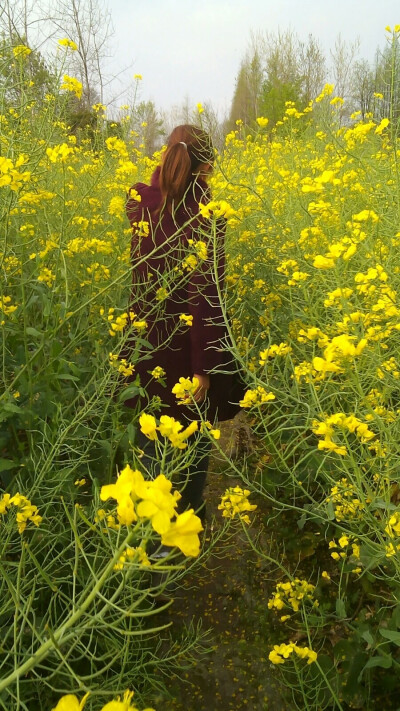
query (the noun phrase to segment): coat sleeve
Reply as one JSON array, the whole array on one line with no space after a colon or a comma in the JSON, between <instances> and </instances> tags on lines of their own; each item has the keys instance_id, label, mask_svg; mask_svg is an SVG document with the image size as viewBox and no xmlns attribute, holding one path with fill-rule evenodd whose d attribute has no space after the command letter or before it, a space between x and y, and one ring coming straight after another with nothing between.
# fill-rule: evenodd
<instances>
[{"instance_id":1,"label":"coat sleeve","mask_svg":"<svg viewBox=\"0 0 400 711\"><path fill-rule=\"evenodd\" d=\"M214 226L209 222L208 254L206 259L199 264L196 269L191 272L188 285L188 294L189 312L193 317L193 323L190 329L191 345L191 360L192 372L201 375L209 372L224 363L223 342L226 331L219 293L223 288L225 263L224 248L224 240L226 221L220 218L215 224L215 237L214 233ZM201 232L197 237L205 241L204 237ZM206 226L203 222L202 232Z\"/></svg>"}]
</instances>

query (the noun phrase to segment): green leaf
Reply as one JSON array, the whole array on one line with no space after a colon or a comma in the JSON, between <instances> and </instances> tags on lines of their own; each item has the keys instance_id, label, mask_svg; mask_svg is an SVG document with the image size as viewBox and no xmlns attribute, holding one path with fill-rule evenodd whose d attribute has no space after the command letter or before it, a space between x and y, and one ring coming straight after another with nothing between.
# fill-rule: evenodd
<instances>
[{"instance_id":1,"label":"green leaf","mask_svg":"<svg viewBox=\"0 0 400 711\"><path fill-rule=\"evenodd\" d=\"M369 630L365 630L362 634L361 636L368 644L372 646L374 643L374 639L370 631Z\"/></svg>"},{"instance_id":2,"label":"green leaf","mask_svg":"<svg viewBox=\"0 0 400 711\"><path fill-rule=\"evenodd\" d=\"M32 327L27 327L26 329L26 333L29 335L36 337L42 337L43 335L41 332L36 329Z\"/></svg>"},{"instance_id":3,"label":"green leaf","mask_svg":"<svg viewBox=\"0 0 400 711\"><path fill-rule=\"evenodd\" d=\"M328 520L334 520L335 518L335 513L333 503L332 501L329 501L326 509L326 513Z\"/></svg>"},{"instance_id":4,"label":"green leaf","mask_svg":"<svg viewBox=\"0 0 400 711\"><path fill-rule=\"evenodd\" d=\"M0 458L0 472L9 470L15 468L19 466L18 463L8 459Z\"/></svg>"},{"instance_id":5,"label":"green leaf","mask_svg":"<svg viewBox=\"0 0 400 711\"><path fill-rule=\"evenodd\" d=\"M16 413L20 414L22 412L21 411L20 407L9 402L10 403L5 403L1 406L4 412Z\"/></svg>"},{"instance_id":6,"label":"green leaf","mask_svg":"<svg viewBox=\"0 0 400 711\"><path fill-rule=\"evenodd\" d=\"M366 664L364 669L376 667L381 667L387 669L392 666L392 655L378 656L378 655L370 658Z\"/></svg>"},{"instance_id":7,"label":"green leaf","mask_svg":"<svg viewBox=\"0 0 400 711\"><path fill-rule=\"evenodd\" d=\"M337 598L336 603L336 614L339 618L340 619L344 619L348 616L347 615L345 604L343 600L339 598Z\"/></svg>"},{"instance_id":8,"label":"green leaf","mask_svg":"<svg viewBox=\"0 0 400 711\"><path fill-rule=\"evenodd\" d=\"M130 385L121 392L118 397L118 402L121 403L125 402L126 400L135 396L140 393L141 389L136 385Z\"/></svg>"},{"instance_id":9,"label":"green leaf","mask_svg":"<svg viewBox=\"0 0 400 711\"><path fill-rule=\"evenodd\" d=\"M384 628L380 628L379 631L381 635L382 636L386 639L387 639L394 643L398 646L400 646L400 632L397 631Z\"/></svg>"}]
</instances>

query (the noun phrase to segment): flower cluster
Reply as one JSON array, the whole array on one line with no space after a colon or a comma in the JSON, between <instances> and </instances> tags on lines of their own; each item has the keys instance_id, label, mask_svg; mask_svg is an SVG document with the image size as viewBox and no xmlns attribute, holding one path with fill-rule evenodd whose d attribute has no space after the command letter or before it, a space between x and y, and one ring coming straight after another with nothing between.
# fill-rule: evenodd
<instances>
[{"instance_id":1,"label":"flower cluster","mask_svg":"<svg viewBox=\"0 0 400 711\"><path fill-rule=\"evenodd\" d=\"M2 156L0 159L0 187L8 186L12 191L17 192L24 183L28 182L31 178L31 171L22 171L18 170L27 163L28 157L24 154L20 154L18 158L14 162L9 158Z\"/></svg>"},{"instance_id":2,"label":"flower cluster","mask_svg":"<svg viewBox=\"0 0 400 711\"><path fill-rule=\"evenodd\" d=\"M274 664L283 664L294 653L301 659L307 659L307 664L311 664L317 660L317 653L308 647L307 646L301 647L291 642L287 644L274 645L273 649L269 654L269 660Z\"/></svg>"},{"instance_id":3,"label":"flower cluster","mask_svg":"<svg viewBox=\"0 0 400 711\"><path fill-rule=\"evenodd\" d=\"M115 570L123 570L126 565L130 563L137 563L141 566L145 567L149 567L151 563L144 548L141 545L135 548L128 546L118 560L114 567Z\"/></svg>"},{"instance_id":4,"label":"flower cluster","mask_svg":"<svg viewBox=\"0 0 400 711\"><path fill-rule=\"evenodd\" d=\"M360 550L360 546L356 537L352 535L342 534L337 543L336 543L334 539L330 541L328 545L331 551L331 557L336 561L344 560L348 559L349 564L355 565L351 572L357 574L361 572Z\"/></svg>"},{"instance_id":5,"label":"flower cluster","mask_svg":"<svg viewBox=\"0 0 400 711\"><path fill-rule=\"evenodd\" d=\"M185 449L187 446L187 439L198 430L198 425L197 421L191 422L186 428L178 421L174 418L166 415L161 415L158 426L155 416L145 413L141 413L139 420L140 428L143 434L151 440L158 440L157 431L164 437L168 439L172 446L178 449Z\"/></svg>"},{"instance_id":6,"label":"flower cluster","mask_svg":"<svg viewBox=\"0 0 400 711\"><path fill-rule=\"evenodd\" d=\"M122 376L128 377L132 375L134 371L134 365L127 362L126 358L119 358L119 356L110 352L109 355L109 362L111 367L119 372Z\"/></svg>"},{"instance_id":7,"label":"flower cluster","mask_svg":"<svg viewBox=\"0 0 400 711\"><path fill-rule=\"evenodd\" d=\"M29 521L35 524L35 526L39 526L43 518L39 515L37 506L32 504L26 497L18 493L11 497L11 494L5 493L0 500L0 514L6 514L11 507L15 507L17 509L16 520L19 534L23 533Z\"/></svg>"},{"instance_id":8,"label":"flower cluster","mask_svg":"<svg viewBox=\"0 0 400 711\"><path fill-rule=\"evenodd\" d=\"M68 694L61 697L56 706L51 711L82 711L90 694L88 692L80 701L75 694ZM119 695L116 700L111 701L102 706L101 711L139 711L136 706L132 705L132 698L135 692L126 691L121 699ZM142 710L145 711L154 711L153 708L148 707Z\"/></svg>"},{"instance_id":9,"label":"flower cluster","mask_svg":"<svg viewBox=\"0 0 400 711\"><path fill-rule=\"evenodd\" d=\"M345 476L338 483L331 488L330 494L325 500L327 504L332 503L334 507L334 512L335 518L338 522L346 520L361 519L365 511L365 504L358 498L356 488Z\"/></svg>"},{"instance_id":10,"label":"flower cluster","mask_svg":"<svg viewBox=\"0 0 400 711\"><path fill-rule=\"evenodd\" d=\"M68 91L74 93L77 98L79 99L82 97L83 87L81 82L77 79L73 77L67 76L69 75L64 75L62 85L59 87L63 90Z\"/></svg>"},{"instance_id":11,"label":"flower cluster","mask_svg":"<svg viewBox=\"0 0 400 711\"><path fill-rule=\"evenodd\" d=\"M268 359L273 358L277 356L284 356L292 352L292 348L287 343L283 342L279 344L273 344L268 348L260 352L260 356L259 365L264 366L268 360Z\"/></svg>"},{"instance_id":12,"label":"flower cluster","mask_svg":"<svg viewBox=\"0 0 400 711\"><path fill-rule=\"evenodd\" d=\"M245 408L250 408L255 406L259 406L276 399L276 396L272 393L268 391L267 392L263 386L257 386L256 388L247 390L244 394L243 399L239 401L240 407Z\"/></svg>"},{"instance_id":13,"label":"flower cluster","mask_svg":"<svg viewBox=\"0 0 400 711\"><path fill-rule=\"evenodd\" d=\"M250 491L237 486L228 488L222 497L217 509L222 510L223 517L232 519L237 516L242 522L249 524L250 520L246 512L251 512L257 508L257 506L249 503Z\"/></svg>"},{"instance_id":14,"label":"flower cluster","mask_svg":"<svg viewBox=\"0 0 400 711\"><path fill-rule=\"evenodd\" d=\"M162 544L168 546L177 546L185 556L198 556L200 549L199 533L202 529L201 520L194 514L193 508L177 516L176 508L180 497L179 491L171 492L172 484L162 473L153 480L146 481L140 471L131 469L128 464L120 473L115 484L106 485L101 488L100 498L103 502L112 497L117 501L117 515L120 524L128 526L141 520L147 520L151 522L152 527L161 537ZM123 562L126 562L126 554Z\"/></svg>"},{"instance_id":15,"label":"flower cluster","mask_svg":"<svg viewBox=\"0 0 400 711\"><path fill-rule=\"evenodd\" d=\"M176 397L180 404L189 404L192 400L191 396L193 396L197 390L199 386L199 381L196 377L190 378L179 377L179 382L174 385L172 389L172 392Z\"/></svg>"},{"instance_id":16,"label":"flower cluster","mask_svg":"<svg viewBox=\"0 0 400 711\"><path fill-rule=\"evenodd\" d=\"M295 577L295 580L277 584L275 594L268 600L268 608L279 611L285 608L289 608L296 613L300 609L300 605L306 602L312 602L313 606L318 606L318 601L314 601L313 597L315 586L305 581ZM280 620L284 621L288 617L286 616Z\"/></svg>"},{"instance_id":17,"label":"flower cluster","mask_svg":"<svg viewBox=\"0 0 400 711\"><path fill-rule=\"evenodd\" d=\"M368 443L375 437L375 433L368 429L368 425L353 415L347 415L339 412L325 417L323 421L314 420L312 424L312 430L316 435L324 437L318 443L318 449L331 451L344 456L348 453L346 446L337 444L333 439L335 432L335 428L350 433L355 434L361 443Z\"/></svg>"}]
</instances>

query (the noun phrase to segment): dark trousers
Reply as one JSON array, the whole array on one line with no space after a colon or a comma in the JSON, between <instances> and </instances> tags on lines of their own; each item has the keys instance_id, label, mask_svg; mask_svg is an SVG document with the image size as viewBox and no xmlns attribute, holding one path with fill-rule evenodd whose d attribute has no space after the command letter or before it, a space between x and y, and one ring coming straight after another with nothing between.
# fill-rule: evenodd
<instances>
[{"instance_id":1,"label":"dark trousers","mask_svg":"<svg viewBox=\"0 0 400 711\"><path fill-rule=\"evenodd\" d=\"M181 470L177 473L177 477L173 479L173 486L179 490L181 494L181 498L178 503L178 512L180 513L192 507L204 523L205 515L205 506L203 498L203 493L206 483L211 445L211 441L208 436L200 435L193 435L188 441L189 445L195 441L196 445L191 454L191 461ZM139 431L137 445L145 452L139 461L139 468L141 463L155 477L160 473L160 464L155 461L156 457L156 449L155 442L149 439Z\"/></svg>"}]
</instances>

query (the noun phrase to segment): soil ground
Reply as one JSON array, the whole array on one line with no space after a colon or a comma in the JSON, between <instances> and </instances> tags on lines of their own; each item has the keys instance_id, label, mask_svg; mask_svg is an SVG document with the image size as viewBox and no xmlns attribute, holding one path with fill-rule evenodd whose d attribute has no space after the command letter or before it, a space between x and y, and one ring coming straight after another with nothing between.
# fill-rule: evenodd
<instances>
[{"instance_id":1,"label":"soil ground","mask_svg":"<svg viewBox=\"0 0 400 711\"><path fill-rule=\"evenodd\" d=\"M182 674L181 678L174 677L166 681L170 698L161 697L156 702L166 711L224 711L247 709L254 711L287 711L290 707L284 702L283 691L267 657L277 637L268 630L268 614L267 603L273 584L267 580L260 566L260 559L252 549L243 532L238 529L234 535L218 542L205 562L186 575L177 591L171 594L173 602L167 611L160 612L158 622L173 622L171 636L177 639L187 626L201 624L203 632L209 630L206 639L207 653L198 657L194 666ZM241 481L221 472L221 462L213 458L210 465L207 504L208 529L205 534L205 546L210 539L212 528L222 524L222 517L218 507L221 496L229 486L243 485ZM258 510L252 517L251 536L253 540L261 531L263 517ZM234 429L231 424L225 424L221 441L224 447L229 447Z\"/></svg>"}]
</instances>

